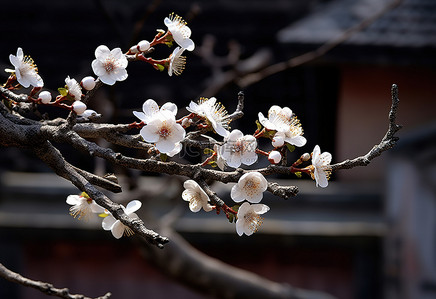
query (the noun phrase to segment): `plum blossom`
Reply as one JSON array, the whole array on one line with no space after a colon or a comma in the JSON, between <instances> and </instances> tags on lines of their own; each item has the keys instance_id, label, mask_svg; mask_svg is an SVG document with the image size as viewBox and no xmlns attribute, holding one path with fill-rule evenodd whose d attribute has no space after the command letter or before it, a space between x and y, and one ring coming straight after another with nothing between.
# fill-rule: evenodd
<instances>
[{"instance_id":1,"label":"plum blossom","mask_svg":"<svg viewBox=\"0 0 436 299\"><path fill-rule=\"evenodd\" d=\"M145 126L139 131L143 139L148 142L155 143L155 146L161 153L173 155L177 153L177 148L179 153L181 148L180 143L185 137L186 132L182 126L176 122L175 117L172 111L168 110L160 110L154 114L150 121L148 121L146 126Z\"/></svg>"},{"instance_id":2,"label":"plum blossom","mask_svg":"<svg viewBox=\"0 0 436 299\"><path fill-rule=\"evenodd\" d=\"M191 33L191 29L186 25L187 23L179 16L173 13L164 19L164 22L176 43L181 47L189 51L193 51L195 47L194 42L190 39Z\"/></svg>"},{"instance_id":3,"label":"plum blossom","mask_svg":"<svg viewBox=\"0 0 436 299\"><path fill-rule=\"evenodd\" d=\"M125 80L128 76L126 69L128 65L128 60L122 52L120 48L116 48L110 51L106 45L101 45L96 48L95 53L96 58L92 62L92 68L95 75L99 77L102 82L108 85L113 85L117 81L121 81Z\"/></svg>"},{"instance_id":4,"label":"plum blossom","mask_svg":"<svg viewBox=\"0 0 436 299\"><path fill-rule=\"evenodd\" d=\"M240 202L246 200L252 203L258 203L262 200L263 196L263 192L268 188L268 183L264 176L258 172L250 172L241 176L237 184L232 187L231 192L231 198L236 202Z\"/></svg>"},{"instance_id":5,"label":"plum blossom","mask_svg":"<svg viewBox=\"0 0 436 299\"><path fill-rule=\"evenodd\" d=\"M104 208L99 205L93 200L84 193L80 195L69 195L66 200L66 204L72 205L69 210L71 215L75 218L82 219L88 219L91 213L104 213Z\"/></svg>"},{"instance_id":6,"label":"plum blossom","mask_svg":"<svg viewBox=\"0 0 436 299\"><path fill-rule=\"evenodd\" d=\"M173 72L176 75L180 75L183 71L185 69L186 61L186 56L181 56L183 53L185 49L184 48L176 47L170 57L168 72L169 76L172 76Z\"/></svg>"},{"instance_id":7,"label":"plum blossom","mask_svg":"<svg viewBox=\"0 0 436 299\"><path fill-rule=\"evenodd\" d=\"M238 235L241 236L245 233L248 237L259 229L263 222L263 218L258 216L265 213L270 210L267 205L261 204L254 204L252 205L246 202L244 202L239 208L237 213L236 230Z\"/></svg>"},{"instance_id":8,"label":"plum blossom","mask_svg":"<svg viewBox=\"0 0 436 299\"><path fill-rule=\"evenodd\" d=\"M158 104L153 100L152 99L148 99L148 100L144 102L143 107L142 105L143 112L141 112L133 111L133 114L139 119L146 124L149 122L157 115L159 111L164 111L166 110L171 112L174 116L175 117L177 113L178 109L176 105L174 103L168 102L163 105L159 110L159 108Z\"/></svg>"},{"instance_id":9,"label":"plum blossom","mask_svg":"<svg viewBox=\"0 0 436 299\"><path fill-rule=\"evenodd\" d=\"M255 137L251 135L245 135L239 130L236 129L231 132L226 140L226 142L221 148L221 154L229 167L238 168L241 164L248 165L252 165L257 161L258 157L255 151L257 147L257 141Z\"/></svg>"},{"instance_id":10,"label":"plum blossom","mask_svg":"<svg viewBox=\"0 0 436 299\"><path fill-rule=\"evenodd\" d=\"M130 236L134 234L131 228L125 225L119 220L115 219L114 215L109 215L104 218L102 222L102 226L104 230L111 230L112 235L117 239L121 238L124 235ZM135 212L141 207L142 203L138 200L134 200L129 202L126 207L121 206L128 217L132 219L139 218Z\"/></svg>"},{"instance_id":11,"label":"plum blossom","mask_svg":"<svg viewBox=\"0 0 436 299\"><path fill-rule=\"evenodd\" d=\"M299 121L296 116L293 116L292 110L287 107L282 108L276 105L274 105L269 109L268 114L268 118L265 118L263 114L260 111L258 115L260 123L267 129L270 130L277 131L273 139L273 145L277 146L282 143L281 138L285 142L296 146L301 147L305 145L307 141L305 137L303 137L303 130Z\"/></svg>"},{"instance_id":12,"label":"plum blossom","mask_svg":"<svg viewBox=\"0 0 436 299\"><path fill-rule=\"evenodd\" d=\"M198 183L193 180L188 180L184 182L184 187L185 189L182 194L182 199L189 202L189 207L192 212L198 212L202 208L207 212L211 211L212 207L209 203L209 196L205 192L198 184Z\"/></svg>"},{"instance_id":13,"label":"plum blossom","mask_svg":"<svg viewBox=\"0 0 436 299\"><path fill-rule=\"evenodd\" d=\"M13 70L5 70L9 72L14 72L16 77L19 84L26 88L31 85L35 87L43 87L44 83L42 79L38 73L38 69L32 58L29 56L24 56L23 51L21 47L18 47L16 55L10 54L9 59L11 63L15 69Z\"/></svg>"},{"instance_id":14,"label":"plum blossom","mask_svg":"<svg viewBox=\"0 0 436 299\"><path fill-rule=\"evenodd\" d=\"M82 92L80 84L73 78L71 78L68 76L65 80L66 85L69 94L74 100L79 101L81 100Z\"/></svg>"},{"instance_id":15,"label":"plum blossom","mask_svg":"<svg viewBox=\"0 0 436 299\"><path fill-rule=\"evenodd\" d=\"M191 101L189 105L186 109L190 112L196 114L201 117L206 119L212 126L216 133L223 137L228 137L229 133L228 129L231 119L229 119L228 114L224 107L221 103L216 103L216 97L206 98L201 97L197 103Z\"/></svg>"},{"instance_id":16,"label":"plum blossom","mask_svg":"<svg viewBox=\"0 0 436 299\"><path fill-rule=\"evenodd\" d=\"M317 144L314 148L312 155L312 160L311 173L312 179L314 179L317 187L319 186L324 188L328 186L328 180L330 176L331 172L331 168L330 164L332 159L332 155L328 152L321 153L320 147Z\"/></svg>"}]
</instances>

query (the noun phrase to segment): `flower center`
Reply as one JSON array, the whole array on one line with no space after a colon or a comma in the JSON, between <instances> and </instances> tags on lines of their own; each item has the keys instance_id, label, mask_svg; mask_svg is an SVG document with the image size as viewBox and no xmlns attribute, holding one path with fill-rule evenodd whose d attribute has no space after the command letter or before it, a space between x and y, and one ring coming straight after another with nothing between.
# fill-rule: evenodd
<instances>
[{"instance_id":1,"label":"flower center","mask_svg":"<svg viewBox=\"0 0 436 299\"><path fill-rule=\"evenodd\" d=\"M256 232L262 224L264 219L254 212L251 212L244 215L244 220L246 224L251 231Z\"/></svg>"},{"instance_id":2,"label":"flower center","mask_svg":"<svg viewBox=\"0 0 436 299\"><path fill-rule=\"evenodd\" d=\"M171 131L170 128L167 127L165 123L160 129L159 132L159 136L163 138L166 138L170 136L171 135Z\"/></svg>"},{"instance_id":3,"label":"flower center","mask_svg":"<svg viewBox=\"0 0 436 299\"><path fill-rule=\"evenodd\" d=\"M24 64L23 65L20 69L21 72L27 72L33 70L36 72L38 72L38 69L33 59L29 56L25 56L23 59Z\"/></svg>"},{"instance_id":4,"label":"flower center","mask_svg":"<svg viewBox=\"0 0 436 299\"><path fill-rule=\"evenodd\" d=\"M235 141L237 142L233 145L232 150L233 153L240 153L244 150L244 146L242 141Z\"/></svg>"},{"instance_id":5,"label":"flower center","mask_svg":"<svg viewBox=\"0 0 436 299\"><path fill-rule=\"evenodd\" d=\"M253 178L253 179L246 181L245 186L244 184L244 189L246 193L249 197L251 197L259 192L257 192L259 187L260 182L257 179Z\"/></svg>"},{"instance_id":6,"label":"flower center","mask_svg":"<svg viewBox=\"0 0 436 299\"><path fill-rule=\"evenodd\" d=\"M201 205L201 201L199 196L197 195L193 195L190 199L190 203L192 208L198 208L199 205Z\"/></svg>"},{"instance_id":7,"label":"flower center","mask_svg":"<svg viewBox=\"0 0 436 299\"><path fill-rule=\"evenodd\" d=\"M116 60L112 57L108 57L104 63L103 62L103 66L106 72L109 73L113 72L116 68L117 67L116 62Z\"/></svg>"}]
</instances>

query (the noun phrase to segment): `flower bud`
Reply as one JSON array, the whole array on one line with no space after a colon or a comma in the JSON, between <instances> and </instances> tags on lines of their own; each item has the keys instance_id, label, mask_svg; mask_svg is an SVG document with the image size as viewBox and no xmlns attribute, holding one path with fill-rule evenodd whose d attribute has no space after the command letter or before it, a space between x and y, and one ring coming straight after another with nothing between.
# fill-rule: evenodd
<instances>
[{"instance_id":1,"label":"flower bud","mask_svg":"<svg viewBox=\"0 0 436 299\"><path fill-rule=\"evenodd\" d=\"M51 101L52 97L51 93L48 91L42 91L39 95L39 99L43 104L47 104Z\"/></svg>"},{"instance_id":2,"label":"flower bud","mask_svg":"<svg viewBox=\"0 0 436 299\"><path fill-rule=\"evenodd\" d=\"M129 51L132 55L133 54L138 54L139 52L138 45L135 45L133 46L129 49Z\"/></svg>"},{"instance_id":3,"label":"flower bud","mask_svg":"<svg viewBox=\"0 0 436 299\"><path fill-rule=\"evenodd\" d=\"M311 158L309 153L304 153L301 157L300 159L303 161L307 161Z\"/></svg>"},{"instance_id":4,"label":"flower bud","mask_svg":"<svg viewBox=\"0 0 436 299\"><path fill-rule=\"evenodd\" d=\"M279 163L282 157L280 153L277 151L271 151L268 157L268 161L269 159L270 163L275 164Z\"/></svg>"},{"instance_id":5,"label":"flower bud","mask_svg":"<svg viewBox=\"0 0 436 299\"><path fill-rule=\"evenodd\" d=\"M277 134L273 137L272 144L275 148L280 147L284 145L284 138L282 136L278 136Z\"/></svg>"},{"instance_id":6,"label":"flower bud","mask_svg":"<svg viewBox=\"0 0 436 299\"><path fill-rule=\"evenodd\" d=\"M92 90L95 86L96 85L95 80L92 76L88 76L84 78L83 78L81 82L82 87L87 90Z\"/></svg>"},{"instance_id":7,"label":"flower bud","mask_svg":"<svg viewBox=\"0 0 436 299\"><path fill-rule=\"evenodd\" d=\"M185 128L189 127L191 125L192 121L192 119L184 118L182 121L181 125Z\"/></svg>"},{"instance_id":8,"label":"flower bud","mask_svg":"<svg viewBox=\"0 0 436 299\"><path fill-rule=\"evenodd\" d=\"M138 43L137 47L141 53L142 52L147 51L150 47L150 42L146 41L148 40L143 40Z\"/></svg>"},{"instance_id":9,"label":"flower bud","mask_svg":"<svg viewBox=\"0 0 436 299\"><path fill-rule=\"evenodd\" d=\"M77 115L82 115L86 110L87 106L83 102L79 101L76 101L72 104L73 110Z\"/></svg>"}]
</instances>

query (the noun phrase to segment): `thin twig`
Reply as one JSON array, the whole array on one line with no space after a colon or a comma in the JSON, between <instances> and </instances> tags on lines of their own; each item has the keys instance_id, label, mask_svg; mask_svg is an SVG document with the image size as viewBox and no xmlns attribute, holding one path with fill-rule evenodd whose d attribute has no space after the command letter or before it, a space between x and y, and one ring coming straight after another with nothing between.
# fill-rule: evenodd
<instances>
[{"instance_id":1,"label":"thin twig","mask_svg":"<svg viewBox=\"0 0 436 299\"><path fill-rule=\"evenodd\" d=\"M0 263L0 276L12 282L20 284L24 286L32 287L48 295L55 296L60 298L71 299L91 299L93 298L78 294L70 294L69 289L67 288L61 288L63 289L56 288L50 283L32 280L10 270ZM94 299L106 299L110 297L111 293L107 292L104 296L97 297Z\"/></svg>"},{"instance_id":2,"label":"thin twig","mask_svg":"<svg viewBox=\"0 0 436 299\"><path fill-rule=\"evenodd\" d=\"M248 74L237 80L237 84L242 88L245 88L266 78L267 77L297 66L307 63L323 56L328 52L346 41L355 34L363 30L386 13L401 4L402 0L394 0L385 7L370 17L365 19L356 25L343 32L341 35L334 39L328 41L315 50L303 54L285 61L280 62L269 66L257 72Z\"/></svg>"},{"instance_id":3,"label":"thin twig","mask_svg":"<svg viewBox=\"0 0 436 299\"><path fill-rule=\"evenodd\" d=\"M399 138L395 136L395 133L403 127L400 125L396 124L396 116L398 108L399 103L398 92L398 88L396 84L393 84L391 90L392 103L389 114L389 125L388 130L383 138L379 144L374 146L366 155L358 157L352 160L348 159L342 162L331 165L332 171L336 171L342 169L348 169L353 168L359 166L366 166L375 158L381 155L383 152L388 150L395 146Z\"/></svg>"}]
</instances>

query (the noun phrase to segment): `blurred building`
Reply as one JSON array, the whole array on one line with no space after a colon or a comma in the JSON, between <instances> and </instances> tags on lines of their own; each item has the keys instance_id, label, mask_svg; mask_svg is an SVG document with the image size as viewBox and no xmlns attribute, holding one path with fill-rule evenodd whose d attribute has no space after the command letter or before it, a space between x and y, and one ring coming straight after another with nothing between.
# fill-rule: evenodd
<instances>
[{"instance_id":1,"label":"blurred building","mask_svg":"<svg viewBox=\"0 0 436 299\"><path fill-rule=\"evenodd\" d=\"M227 1L124 1L88 1L78 4L73 1L22 1L24 9L0 12L1 34L7 38L0 50L0 67L9 66L8 56L20 46L36 60L47 86L61 86L66 75L79 78L89 74L95 48L100 44L125 48L133 41L153 36L156 26L164 27L163 18L173 11L188 19L198 47L209 33L215 35L217 56L226 56L231 39L241 44L241 59L249 58L262 48L268 48L273 58L269 63L281 61L313 50L340 37L347 31L385 10L382 16L321 57L307 64L278 73L244 89L247 101L245 118L234 126L248 133L254 130L258 111L265 113L272 104L291 107L301 120L308 142L304 150L311 151L316 144L333 154L334 163L365 154L380 141L387 129L391 84L398 84L400 95L398 122L403 125L399 147L373 161L369 166L336 173L327 189L316 188L313 181L274 177L285 185L299 185L300 194L287 202L265 193L265 203L271 207L259 232L249 238L236 236L234 225L226 222L223 215L185 212L174 227L195 247L214 257L279 282L286 282L298 287L328 292L340 298L432 298L436 289L434 204L434 129L436 102L433 97L436 93L436 2L429 0L395 0ZM145 292L152 298L203 298L188 289L169 280L150 265L128 239L114 240L110 234L101 230L98 220L81 223L68 215L67 195L78 193L71 184L50 174L48 169L23 151L1 148L0 239L0 262L27 277L50 282L59 287L69 287L72 292L96 297L110 290L115 298L139 298ZM172 100L182 107L201 95L213 78L210 68L197 53L188 54L188 65L182 77L171 78L134 64L129 67L129 79L118 86L102 91L95 109L105 109L106 122L133 122L131 110L139 110L145 98L153 98L160 104ZM164 199L147 207L158 216L169 210L181 189L178 180L163 181L155 177L141 177L139 185L147 192L168 188ZM0 298L46 298L37 292L0 280ZM221 88L216 96L230 110L234 109L239 88L234 81ZM92 171L97 163L93 160L61 147L69 162ZM218 183L214 188L225 201L230 203L229 187ZM120 169L106 169L125 176Z\"/></svg>"}]
</instances>

